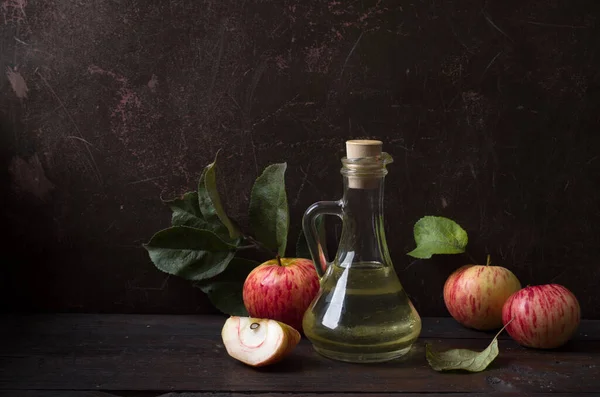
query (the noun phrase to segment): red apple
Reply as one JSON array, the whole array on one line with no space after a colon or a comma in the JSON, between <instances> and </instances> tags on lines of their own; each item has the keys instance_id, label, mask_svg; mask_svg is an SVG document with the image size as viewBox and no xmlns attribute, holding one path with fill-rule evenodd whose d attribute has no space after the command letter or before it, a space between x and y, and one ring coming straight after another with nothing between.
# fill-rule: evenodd
<instances>
[{"instance_id":1,"label":"red apple","mask_svg":"<svg viewBox=\"0 0 600 397\"><path fill-rule=\"evenodd\" d=\"M488 265L466 265L458 269L449 276L445 283L443 293L445 305L453 318L466 327L482 330L490 330L500 328L502 324L502 308L506 300L515 292L521 289L521 284L515 275L509 270L501 266L490 266L488 257Z\"/></svg>"},{"instance_id":2,"label":"red apple","mask_svg":"<svg viewBox=\"0 0 600 397\"><path fill-rule=\"evenodd\" d=\"M566 343L575 334L580 322L580 306L577 299L572 292L563 286L556 284L547 284L536 286L529 286L513 294L504 305L502 315L503 323L507 324L513 317L515 319L505 328L510 336L521 345L534 348L549 349L558 347Z\"/></svg>"},{"instance_id":3,"label":"red apple","mask_svg":"<svg viewBox=\"0 0 600 397\"><path fill-rule=\"evenodd\" d=\"M250 316L260 318L273 319L284 323L300 331L302 330L302 319L305 312L318 292L320 283L313 262L307 259L297 258L278 258L266 262L253 269L244 282L243 291L243 298L244 304Z\"/></svg>"}]
</instances>

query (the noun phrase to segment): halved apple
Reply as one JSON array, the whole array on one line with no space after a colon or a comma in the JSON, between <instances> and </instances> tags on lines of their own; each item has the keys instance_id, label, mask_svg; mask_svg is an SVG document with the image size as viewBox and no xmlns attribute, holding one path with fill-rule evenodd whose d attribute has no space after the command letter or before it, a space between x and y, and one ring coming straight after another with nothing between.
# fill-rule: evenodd
<instances>
[{"instance_id":1,"label":"halved apple","mask_svg":"<svg viewBox=\"0 0 600 397\"><path fill-rule=\"evenodd\" d=\"M275 320L269 319L261 319L249 317L232 316L226 320L222 330L221 335L228 354L232 357L248 365L255 367L264 366L278 362L291 352L296 346L301 338L300 333L295 329L285 324Z\"/></svg>"}]
</instances>

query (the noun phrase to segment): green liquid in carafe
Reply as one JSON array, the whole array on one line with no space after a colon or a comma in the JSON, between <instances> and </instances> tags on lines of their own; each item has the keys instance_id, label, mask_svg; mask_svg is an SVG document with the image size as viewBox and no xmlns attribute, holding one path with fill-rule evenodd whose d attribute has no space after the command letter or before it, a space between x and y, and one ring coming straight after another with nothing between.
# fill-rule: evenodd
<instances>
[{"instance_id":1,"label":"green liquid in carafe","mask_svg":"<svg viewBox=\"0 0 600 397\"><path fill-rule=\"evenodd\" d=\"M312 343L316 351L325 356L338 360L354 362L375 362L391 360L407 353L420 334L421 328L421 319L407 296L392 267L376 262L357 262L345 267L335 263L331 264L323 278L320 293L304 315L303 324L304 333Z\"/></svg>"}]
</instances>

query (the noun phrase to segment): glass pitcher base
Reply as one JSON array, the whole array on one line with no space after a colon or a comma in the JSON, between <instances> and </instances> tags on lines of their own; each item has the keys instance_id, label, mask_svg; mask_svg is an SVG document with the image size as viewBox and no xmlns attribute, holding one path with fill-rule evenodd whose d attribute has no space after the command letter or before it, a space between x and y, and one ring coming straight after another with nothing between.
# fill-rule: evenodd
<instances>
[{"instance_id":1,"label":"glass pitcher base","mask_svg":"<svg viewBox=\"0 0 600 397\"><path fill-rule=\"evenodd\" d=\"M339 361L354 363L374 363L390 361L401 357L407 354L412 349L412 345L409 346L396 351L372 353L344 353L336 351L333 351L313 346L314 351L327 358Z\"/></svg>"}]
</instances>

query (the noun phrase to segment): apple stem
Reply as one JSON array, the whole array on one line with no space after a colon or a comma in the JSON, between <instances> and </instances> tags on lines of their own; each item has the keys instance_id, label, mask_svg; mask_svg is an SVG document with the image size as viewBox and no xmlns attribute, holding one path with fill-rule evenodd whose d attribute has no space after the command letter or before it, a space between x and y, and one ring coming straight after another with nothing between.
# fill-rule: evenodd
<instances>
[{"instance_id":1,"label":"apple stem","mask_svg":"<svg viewBox=\"0 0 600 397\"><path fill-rule=\"evenodd\" d=\"M515 318L514 315L502 328L496 335L495 338L499 338L498 337L506 328Z\"/></svg>"},{"instance_id":2,"label":"apple stem","mask_svg":"<svg viewBox=\"0 0 600 397\"><path fill-rule=\"evenodd\" d=\"M489 266L491 263L491 257L489 253L487 256L486 266Z\"/></svg>"},{"instance_id":3,"label":"apple stem","mask_svg":"<svg viewBox=\"0 0 600 397\"><path fill-rule=\"evenodd\" d=\"M250 325L250 329L254 330L258 328L259 328L260 324L255 322L256 323L253 323Z\"/></svg>"},{"instance_id":4,"label":"apple stem","mask_svg":"<svg viewBox=\"0 0 600 397\"><path fill-rule=\"evenodd\" d=\"M280 255L277 255L276 258L279 266L282 266L281 258Z\"/></svg>"}]
</instances>

